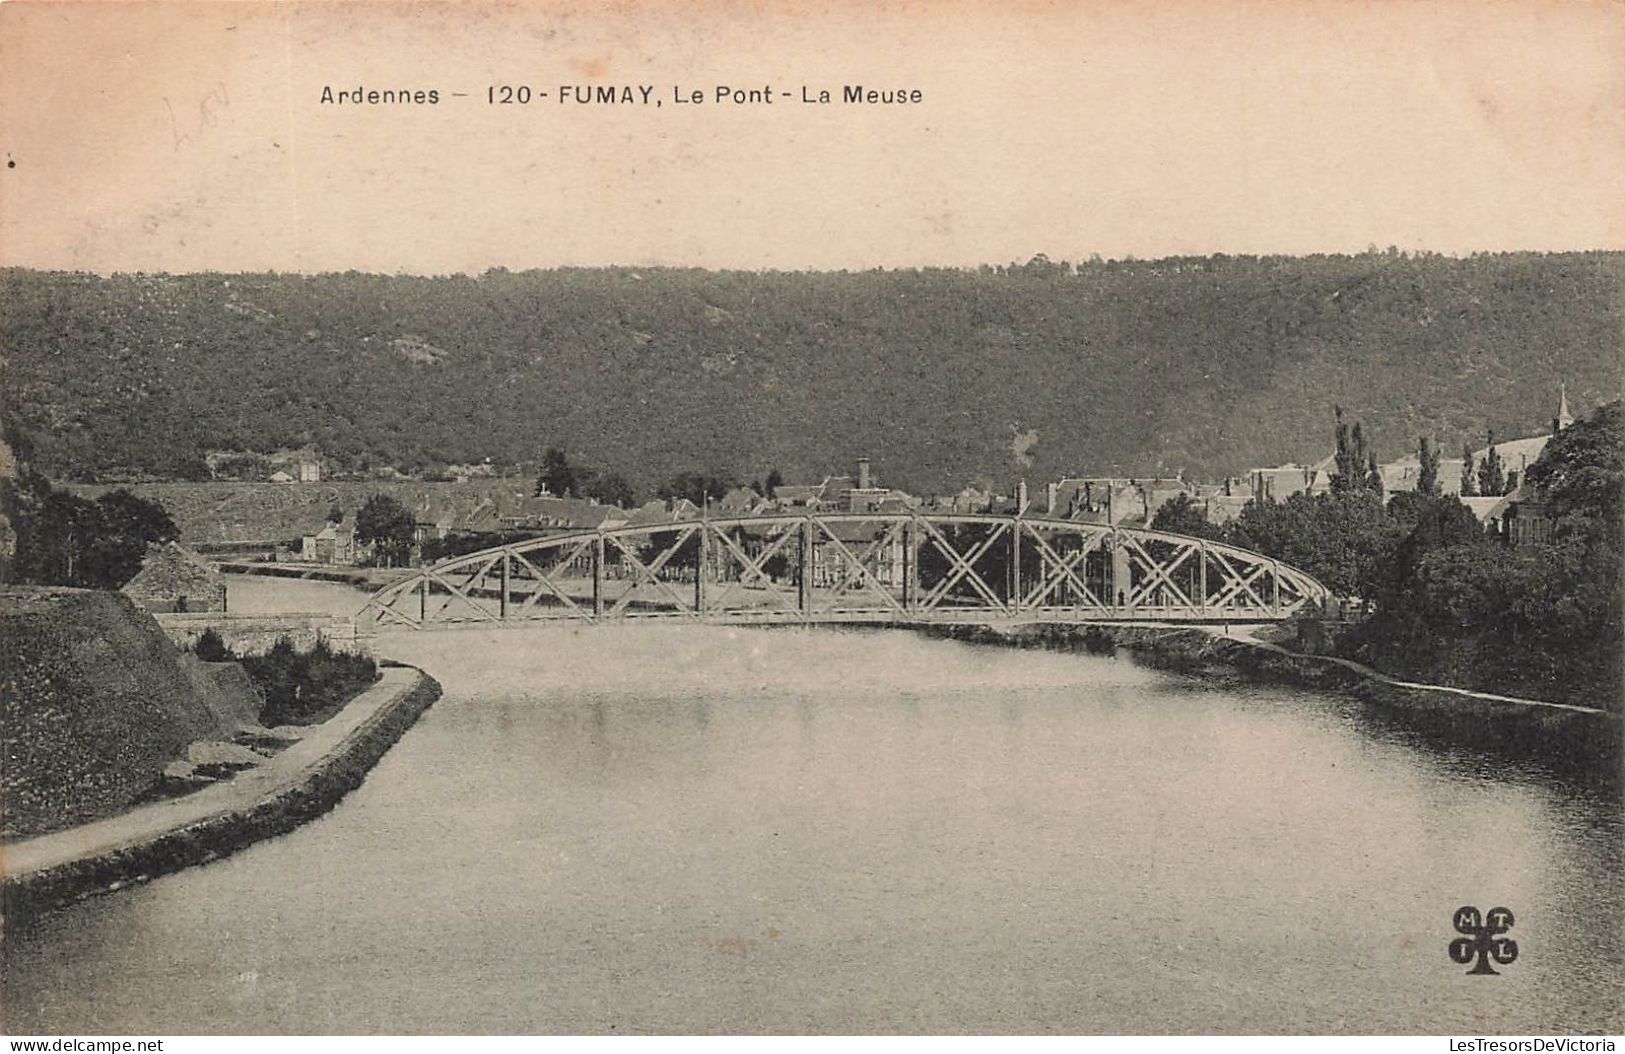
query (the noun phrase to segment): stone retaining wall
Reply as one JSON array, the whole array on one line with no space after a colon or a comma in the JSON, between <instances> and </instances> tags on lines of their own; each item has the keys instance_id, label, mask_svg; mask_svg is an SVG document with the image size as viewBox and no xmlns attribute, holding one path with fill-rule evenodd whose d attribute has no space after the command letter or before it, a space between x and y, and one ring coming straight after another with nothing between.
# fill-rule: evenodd
<instances>
[{"instance_id":1,"label":"stone retaining wall","mask_svg":"<svg viewBox=\"0 0 1625 1054\"><path fill-rule=\"evenodd\" d=\"M365 654L366 648L359 640L354 619L325 614L235 615L218 612L195 612L191 613L161 613L154 616L170 639L189 651L206 629L213 628L237 655L264 654L282 637L288 637L297 649L306 650L313 646L318 638L325 639L335 651Z\"/></svg>"}]
</instances>

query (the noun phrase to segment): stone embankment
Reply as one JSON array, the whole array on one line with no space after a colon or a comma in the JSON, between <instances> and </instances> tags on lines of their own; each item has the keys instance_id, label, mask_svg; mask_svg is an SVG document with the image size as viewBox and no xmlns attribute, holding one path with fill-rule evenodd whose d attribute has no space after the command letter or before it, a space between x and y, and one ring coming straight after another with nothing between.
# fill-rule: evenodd
<instances>
[{"instance_id":1,"label":"stone embankment","mask_svg":"<svg viewBox=\"0 0 1625 1054\"><path fill-rule=\"evenodd\" d=\"M345 584L370 592L410 576L415 572L411 569L391 568L366 568L343 565L319 565L315 564L220 560L215 565L223 574L230 574L285 578Z\"/></svg>"},{"instance_id":2,"label":"stone embankment","mask_svg":"<svg viewBox=\"0 0 1625 1054\"><path fill-rule=\"evenodd\" d=\"M435 680L411 667L384 667L380 682L345 706L338 714L259 766L185 796L138 807L119 815L0 847L5 915L8 920L24 919L36 911L159 876L223 856L248 844L289 830L329 809L363 780L367 772L441 693Z\"/></svg>"},{"instance_id":3,"label":"stone embankment","mask_svg":"<svg viewBox=\"0 0 1625 1054\"><path fill-rule=\"evenodd\" d=\"M280 639L285 638L297 649L308 650L321 639L337 652L365 651L358 639L354 618L316 613L248 615L222 612L190 612L186 613L159 613L152 617L178 647L192 652L205 631L212 630L220 636L225 646L238 656L262 654L271 649Z\"/></svg>"},{"instance_id":4,"label":"stone embankment","mask_svg":"<svg viewBox=\"0 0 1625 1054\"><path fill-rule=\"evenodd\" d=\"M1192 627L1094 623L1086 624L1029 624L1006 628L976 625L934 627L925 631L975 643L1060 650L1127 651L1141 664L1183 674L1295 685L1354 696L1396 726L1449 744L1468 744L1609 779L1617 779L1621 755L1621 716L1611 711L1403 681L1340 658L1299 653L1247 637Z\"/></svg>"}]
</instances>

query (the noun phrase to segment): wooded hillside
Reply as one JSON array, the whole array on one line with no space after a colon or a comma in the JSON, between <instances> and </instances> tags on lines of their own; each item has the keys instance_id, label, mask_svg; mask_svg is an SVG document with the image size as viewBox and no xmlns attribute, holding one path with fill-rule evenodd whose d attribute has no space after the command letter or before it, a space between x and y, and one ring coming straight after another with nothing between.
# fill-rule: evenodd
<instances>
[{"instance_id":1,"label":"wooded hillside","mask_svg":"<svg viewBox=\"0 0 1625 1054\"><path fill-rule=\"evenodd\" d=\"M420 470L454 462L533 463L549 445L647 490L682 469L709 469L749 479L777 466L790 481L844 468L867 452L884 482L929 495L979 478L1005 487L1018 472L1036 480L1066 472L1216 476L1253 466L1319 458L1330 449L1333 404L1364 423L1382 459L1402 456L1426 433L1448 451L1491 428L1502 438L1545 430L1563 380L1578 414L1622 391L1622 253L1488 255L1462 259L1371 252L1357 257L1201 258L984 269L823 273L752 273L620 268L430 278L357 274L110 276L7 271L0 275L5 412L31 444L34 467L63 479L206 478L204 452L314 447L343 467Z\"/></svg>"}]
</instances>

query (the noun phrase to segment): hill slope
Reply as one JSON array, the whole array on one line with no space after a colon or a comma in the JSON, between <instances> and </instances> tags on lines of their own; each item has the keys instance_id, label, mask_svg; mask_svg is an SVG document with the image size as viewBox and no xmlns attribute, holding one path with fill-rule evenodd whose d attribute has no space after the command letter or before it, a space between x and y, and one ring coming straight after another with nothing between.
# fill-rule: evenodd
<instances>
[{"instance_id":1,"label":"hill slope","mask_svg":"<svg viewBox=\"0 0 1625 1054\"><path fill-rule=\"evenodd\" d=\"M618 269L506 273L470 277L215 275L97 277L12 270L0 275L6 412L31 438L36 466L63 478L196 477L204 450L315 447L348 466L530 461L555 444L644 488L682 469L712 468L752 478L777 465L789 479L819 475L869 452L885 481L929 494L967 481L1083 471L1217 475L1255 465L1318 457L1329 448L1332 404L1365 421L1383 459L1402 455L1426 432L1449 453L1490 426L1504 437L1545 429L1562 380L1580 413L1622 390L1622 253L1514 254L1455 259L1372 253L1354 257L1184 259L984 270L790 274Z\"/></svg>"},{"instance_id":2,"label":"hill slope","mask_svg":"<svg viewBox=\"0 0 1625 1054\"><path fill-rule=\"evenodd\" d=\"M34 834L116 812L158 782L166 763L184 756L188 742L219 735L216 718L196 690L175 649L153 619L121 595L87 590L11 587L0 593L0 670L4 671L0 716L5 763L0 788L0 835Z\"/></svg>"}]
</instances>

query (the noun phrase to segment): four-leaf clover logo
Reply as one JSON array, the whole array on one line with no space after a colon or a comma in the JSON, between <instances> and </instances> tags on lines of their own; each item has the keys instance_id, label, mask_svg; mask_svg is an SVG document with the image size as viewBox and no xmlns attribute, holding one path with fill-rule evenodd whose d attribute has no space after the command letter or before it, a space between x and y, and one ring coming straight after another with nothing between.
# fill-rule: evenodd
<instances>
[{"instance_id":1,"label":"four-leaf clover logo","mask_svg":"<svg viewBox=\"0 0 1625 1054\"><path fill-rule=\"evenodd\" d=\"M1454 962L1464 965L1476 961L1468 975L1498 975L1497 971L1490 965L1491 961L1504 966L1513 963L1518 955L1517 941L1501 936L1515 924L1512 912L1505 907L1494 907L1483 917L1476 907L1465 906L1457 909L1454 915L1454 928L1464 936L1451 940L1448 953Z\"/></svg>"}]
</instances>

